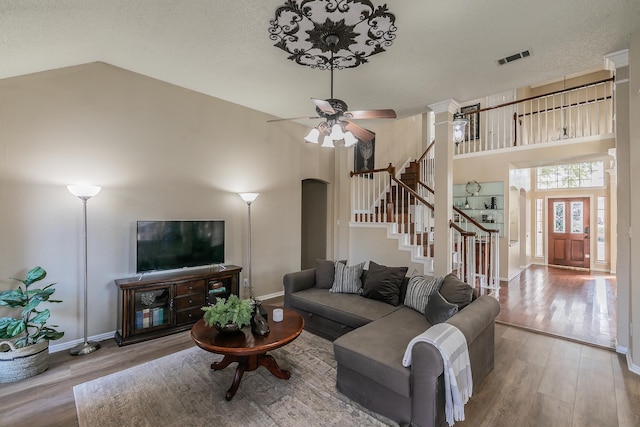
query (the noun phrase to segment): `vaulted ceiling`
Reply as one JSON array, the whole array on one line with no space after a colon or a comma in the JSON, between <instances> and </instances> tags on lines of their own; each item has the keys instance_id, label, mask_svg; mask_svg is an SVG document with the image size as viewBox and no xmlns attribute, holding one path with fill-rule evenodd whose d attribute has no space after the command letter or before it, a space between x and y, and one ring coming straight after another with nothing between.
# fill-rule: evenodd
<instances>
[{"instance_id":1,"label":"vaulted ceiling","mask_svg":"<svg viewBox=\"0 0 640 427\"><path fill-rule=\"evenodd\" d=\"M316 114L309 98L329 98L329 72L311 69L288 60L285 52L275 47L267 31L281 0L0 0L0 79L89 62L100 61L280 117L294 117ZM559 79L566 75L603 68L605 55L628 47L631 33L640 31L640 0L539 0L526 2L509 0L467 1L463 0L403 0L385 3L396 17L396 39L386 52L371 57L368 64L335 72L335 96L347 101L351 109L392 108L402 117L425 111L427 105L450 98L465 101L523 86ZM531 57L502 66L496 60L529 49ZM376 6L384 3L374 0Z\"/></svg>"}]
</instances>

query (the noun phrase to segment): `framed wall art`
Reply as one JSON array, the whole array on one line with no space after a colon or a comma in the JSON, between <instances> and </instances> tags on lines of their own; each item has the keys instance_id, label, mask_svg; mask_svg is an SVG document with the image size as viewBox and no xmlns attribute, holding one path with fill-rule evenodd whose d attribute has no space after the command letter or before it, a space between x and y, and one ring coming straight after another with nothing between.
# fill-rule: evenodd
<instances>
[{"instance_id":1,"label":"framed wall art","mask_svg":"<svg viewBox=\"0 0 640 427\"><path fill-rule=\"evenodd\" d=\"M354 172L360 172L369 170L373 170L375 167L375 137L370 141L365 141L359 140L355 146L354 157Z\"/></svg>"},{"instance_id":2,"label":"framed wall art","mask_svg":"<svg viewBox=\"0 0 640 427\"><path fill-rule=\"evenodd\" d=\"M480 112L472 114L465 114L465 117L470 120L469 125L469 129L465 137L465 141L474 140L479 139L480 135ZM480 103L471 105L460 108L461 113L470 113L468 112L476 111L480 109Z\"/></svg>"}]
</instances>

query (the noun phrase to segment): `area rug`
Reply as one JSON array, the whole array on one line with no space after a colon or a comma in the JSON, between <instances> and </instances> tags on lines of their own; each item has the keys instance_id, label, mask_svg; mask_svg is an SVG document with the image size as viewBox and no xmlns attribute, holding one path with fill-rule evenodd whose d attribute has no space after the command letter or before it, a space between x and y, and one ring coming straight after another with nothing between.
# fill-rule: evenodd
<instances>
[{"instance_id":1,"label":"area rug","mask_svg":"<svg viewBox=\"0 0 640 427\"><path fill-rule=\"evenodd\" d=\"M288 381L276 378L263 367L251 372L245 372L238 391L232 401L228 402L223 398L233 379L236 363L223 370L211 371L210 364L214 361L220 361L222 357L195 347L78 385L73 388L80 427L109 426L324 426L377 426L398 425L388 419L367 410L338 392L336 388L336 366L331 342L304 331L296 340L284 347L271 352L281 367L291 371L291 377Z\"/></svg>"}]
</instances>

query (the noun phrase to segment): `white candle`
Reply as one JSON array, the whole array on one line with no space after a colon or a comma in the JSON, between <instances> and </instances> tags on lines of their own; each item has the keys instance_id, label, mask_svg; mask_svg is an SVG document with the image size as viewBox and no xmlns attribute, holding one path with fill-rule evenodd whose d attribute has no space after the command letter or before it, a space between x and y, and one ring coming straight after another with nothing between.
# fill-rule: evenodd
<instances>
[{"instance_id":1,"label":"white candle","mask_svg":"<svg viewBox=\"0 0 640 427\"><path fill-rule=\"evenodd\" d=\"M277 308L273 309L273 321L275 322L279 322L283 320L283 310L280 308Z\"/></svg>"}]
</instances>

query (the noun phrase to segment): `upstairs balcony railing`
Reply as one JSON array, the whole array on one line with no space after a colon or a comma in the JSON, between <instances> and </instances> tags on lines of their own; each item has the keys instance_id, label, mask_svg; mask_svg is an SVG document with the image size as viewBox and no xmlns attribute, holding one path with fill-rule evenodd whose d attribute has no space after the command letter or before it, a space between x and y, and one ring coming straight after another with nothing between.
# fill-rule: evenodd
<instances>
[{"instance_id":1,"label":"upstairs balcony railing","mask_svg":"<svg viewBox=\"0 0 640 427\"><path fill-rule=\"evenodd\" d=\"M454 152L457 155L545 143L577 138L595 137L613 133L614 99L614 78L608 78L603 80L553 92L545 95L527 98L477 110L463 113L471 121L467 126L465 140L457 145Z\"/></svg>"}]
</instances>

